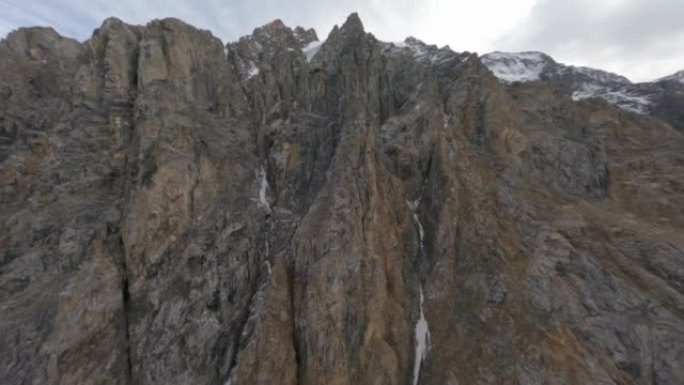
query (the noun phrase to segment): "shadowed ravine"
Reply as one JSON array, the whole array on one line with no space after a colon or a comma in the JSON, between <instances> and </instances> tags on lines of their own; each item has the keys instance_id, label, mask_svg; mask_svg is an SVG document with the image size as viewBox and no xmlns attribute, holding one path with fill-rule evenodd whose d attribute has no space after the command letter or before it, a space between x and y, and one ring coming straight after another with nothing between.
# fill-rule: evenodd
<instances>
[{"instance_id":1,"label":"shadowed ravine","mask_svg":"<svg viewBox=\"0 0 684 385\"><path fill-rule=\"evenodd\" d=\"M409 39L403 44L383 43L367 33L354 13L318 47L314 30L290 29L277 20L226 46L211 34L171 18L136 27L110 18L83 44L44 28L19 29L0 42L0 380L7 384L386 384L419 385L512 384L683 384L684 375L684 139L681 132L656 117L626 112L595 98L577 102L551 82L501 83L474 54L454 52Z\"/></svg>"}]
</instances>

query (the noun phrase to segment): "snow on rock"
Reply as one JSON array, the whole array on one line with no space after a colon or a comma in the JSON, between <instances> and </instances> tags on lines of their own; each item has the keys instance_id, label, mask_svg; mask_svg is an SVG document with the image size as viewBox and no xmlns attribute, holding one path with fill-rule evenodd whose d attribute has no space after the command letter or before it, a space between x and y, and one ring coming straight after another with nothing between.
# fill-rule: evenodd
<instances>
[{"instance_id":1,"label":"snow on rock","mask_svg":"<svg viewBox=\"0 0 684 385\"><path fill-rule=\"evenodd\" d=\"M627 78L616 74L601 70L594 69L589 67L577 67L573 66L567 67L563 65L559 64L558 66L568 68L572 72L581 74L586 76L601 83L629 84L632 84Z\"/></svg>"},{"instance_id":2,"label":"snow on rock","mask_svg":"<svg viewBox=\"0 0 684 385\"><path fill-rule=\"evenodd\" d=\"M577 101L590 98L597 97L601 93L604 88L596 85L589 84L585 84L577 90L573 92L572 97L573 100Z\"/></svg>"},{"instance_id":3,"label":"snow on rock","mask_svg":"<svg viewBox=\"0 0 684 385\"><path fill-rule=\"evenodd\" d=\"M267 214L271 212L271 208L266 195L269 185L267 180L267 176L263 166L257 171L257 177L259 181L258 202L259 206L266 210Z\"/></svg>"},{"instance_id":4,"label":"snow on rock","mask_svg":"<svg viewBox=\"0 0 684 385\"><path fill-rule=\"evenodd\" d=\"M413 378L413 384L416 385L418 383L421 366L422 363L425 359L429 345L429 340L430 336L428 324L424 314L423 307L424 297L422 283L419 287L420 299L420 315L415 326L415 346ZM417 214L417 210L420 202L420 197L414 201L406 201L407 204L412 214L413 220L417 229L419 237L420 255L424 256L424 244L425 232Z\"/></svg>"},{"instance_id":5,"label":"snow on rock","mask_svg":"<svg viewBox=\"0 0 684 385\"><path fill-rule=\"evenodd\" d=\"M428 54L427 46L421 41L414 38L410 37L401 42L390 43L396 47L400 49L404 49L410 51L413 55L413 56L417 58L421 58Z\"/></svg>"},{"instance_id":6,"label":"snow on rock","mask_svg":"<svg viewBox=\"0 0 684 385\"><path fill-rule=\"evenodd\" d=\"M652 103L648 96L636 94L624 88L616 89L609 87L604 87L593 84L582 84L580 88L572 93L572 99L576 101L592 98L599 98L603 99L609 103L625 110L641 114L648 113L649 108Z\"/></svg>"},{"instance_id":7,"label":"snow on rock","mask_svg":"<svg viewBox=\"0 0 684 385\"><path fill-rule=\"evenodd\" d=\"M319 50L323 42L319 41L313 41L308 44L302 48L302 52L304 53L307 62L310 62Z\"/></svg>"},{"instance_id":8,"label":"snow on rock","mask_svg":"<svg viewBox=\"0 0 684 385\"><path fill-rule=\"evenodd\" d=\"M649 106L652 104L648 97L646 96L630 94L629 92L621 91L613 91L615 92L610 92L604 95L599 96L609 103L626 110L641 114L648 114Z\"/></svg>"},{"instance_id":9,"label":"snow on rock","mask_svg":"<svg viewBox=\"0 0 684 385\"><path fill-rule=\"evenodd\" d=\"M627 78L613 73L588 67L577 66L570 66L555 62L552 58L541 52L519 52L515 53L503 52L492 52L481 57L482 63L486 66L501 80L505 82L523 82L540 80L542 73L544 73L548 76L579 76L587 80L592 80L604 84L619 84L626 85L631 83Z\"/></svg>"},{"instance_id":10,"label":"snow on rock","mask_svg":"<svg viewBox=\"0 0 684 385\"><path fill-rule=\"evenodd\" d=\"M408 37L402 42L381 43L385 49L398 54L410 55L417 59L421 63L429 65L438 65L463 59L461 57L447 46L439 48L434 45L428 45L421 41L413 37Z\"/></svg>"},{"instance_id":11,"label":"snow on rock","mask_svg":"<svg viewBox=\"0 0 684 385\"><path fill-rule=\"evenodd\" d=\"M591 68L570 66L555 62L552 58L540 52L524 52L514 53L494 52L481 56L482 63L501 81L505 83L534 81L543 79L553 85L558 84L571 87L568 92L575 101L592 98L600 98L616 106L625 110L642 114L648 113L651 103L651 95L646 95L636 87L625 77L605 71Z\"/></svg>"},{"instance_id":12,"label":"snow on rock","mask_svg":"<svg viewBox=\"0 0 684 385\"><path fill-rule=\"evenodd\" d=\"M497 78L507 83L535 81L540 79L540 75L546 65L550 62L550 58L541 52L529 52L509 53L496 51L482 56L481 59L483 64L489 68Z\"/></svg>"},{"instance_id":13,"label":"snow on rock","mask_svg":"<svg viewBox=\"0 0 684 385\"><path fill-rule=\"evenodd\" d=\"M251 65L247 72L247 79L249 79L259 74L259 68L253 63L251 63Z\"/></svg>"},{"instance_id":14,"label":"snow on rock","mask_svg":"<svg viewBox=\"0 0 684 385\"><path fill-rule=\"evenodd\" d=\"M418 207L420 198L412 202L407 200L407 204L411 211L414 222L418 230L419 239L419 243L421 251L421 254L424 250L424 230L422 225L417 215L416 211Z\"/></svg>"},{"instance_id":15,"label":"snow on rock","mask_svg":"<svg viewBox=\"0 0 684 385\"><path fill-rule=\"evenodd\" d=\"M420 292L420 316L415 326L415 337L416 341L415 352L413 376L413 385L417 385L418 383L421 365L426 356L430 338L429 326L423 312L423 307L424 297L421 285Z\"/></svg>"}]
</instances>

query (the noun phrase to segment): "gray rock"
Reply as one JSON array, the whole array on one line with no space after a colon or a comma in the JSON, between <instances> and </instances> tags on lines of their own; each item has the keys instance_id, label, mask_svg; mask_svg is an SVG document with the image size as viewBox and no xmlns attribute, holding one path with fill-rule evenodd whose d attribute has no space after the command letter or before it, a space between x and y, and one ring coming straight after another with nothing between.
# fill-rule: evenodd
<instances>
[{"instance_id":1,"label":"gray rock","mask_svg":"<svg viewBox=\"0 0 684 385\"><path fill-rule=\"evenodd\" d=\"M575 101L551 82L501 84L474 53L458 53L409 38L403 43L384 43L365 31L359 16L353 13L314 53L306 52L318 38L313 30L291 29L278 20L229 45L177 19L157 20L140 27L109 18L82 44L43 28L21 29L0 42L0 376L7 384L273 384L547 384L681 384L684 380L684 139L671 118L684 106L674 97L649 116L626 113L600 100ZM426 330L415 330L423 318Z\"/></svg>"}]
</instances>

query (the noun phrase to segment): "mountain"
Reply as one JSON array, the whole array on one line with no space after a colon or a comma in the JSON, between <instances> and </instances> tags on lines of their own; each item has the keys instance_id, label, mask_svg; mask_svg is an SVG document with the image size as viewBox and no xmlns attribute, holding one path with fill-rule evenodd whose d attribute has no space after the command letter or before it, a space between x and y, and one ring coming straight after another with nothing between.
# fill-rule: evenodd
<instances>
[{"instance_id":1,"label":"mountain","mask_svg":"<svg viewBox=\"0 0 684 385\"><path fill-rule=\"evenodd\" d=\"M506 82L546 80L551 79L562 79L572 83L588 83L626 85L632 84L627 78L607 72L586 67L567 66L556 62L549 56L543 53L531 51L515 53L495 52L483 55L481 60L498 78Z\"/></svg>"},{"instance_id":2,"label":"mountain","mask_svg":"<svg viewBox=\"0 0 684 385\"><path fill-rule=\"evenodd\" d=\"M684 131L684 111L680 108L684 103L684 70L672 75L652 82L634 84L625 77L597 69L564 65L555 61L549 56L540 52L519 52L515 53L493 52L482 56L481 60L494 74L501 81L507 83L537 81L545 82L562 93L571 97L575 100L598 98L627 111L654 116L667 122L680 131Z\"/></svg>"},{"instance_id":3,"label":"mountain","mask_svg":"<svg viewBox=\"0 0 684 385\"><path fill-rule=\"evenodd\" d=\"M49 28L21 28L0 42L0 377L4 384L550 384L682 384L684 371L684 136L658 117L626 112L598 99L572 100L572 87L546 81L548 58L535 54L523 59L537 67L541 81L501 83L476 54L431 46L412 38L400 43L381 42L366 31L355 13L321 43L313 30L290 28L276 20L229 44L176 19L155 20L141 27L108 18L85 43L65 38ZM583 69L570 69L554 78L619 84L621 78Z\"/></svg>"},{"instance_id":4,"label":"mountain","mask_svg":"<svg viewBox=\"0 0 684 385\"><path fill-rule=\"evenodd\" d=\"M674 81L682 83L684 83L684 70L683 70L657 80L658 82L669 81Z\"/></svg>"}]
</instances>

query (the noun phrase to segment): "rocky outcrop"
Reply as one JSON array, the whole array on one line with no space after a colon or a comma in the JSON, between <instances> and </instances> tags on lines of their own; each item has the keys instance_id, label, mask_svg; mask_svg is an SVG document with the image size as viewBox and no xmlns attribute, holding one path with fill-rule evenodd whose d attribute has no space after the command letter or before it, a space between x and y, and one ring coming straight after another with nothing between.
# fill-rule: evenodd
<instances>
[{"instance_id":1,"label":"rocky outcrop","mask_svg":"<svg viewBox=\"0 0 684 385\"><path fill-rule=\"evenodd\" d=\"M679 384L684 378L684 162L682 134L658 118L628 113L596 100L577 101L542 82L501 84L476 55L427 45L411 38L400 44L382 43L366 32L354 13L318 47L316 32L273 22L226 46L210 34L171 18L136 27L110 18L84 44L62 37L50 29L33 28L14 31L0 45L0 376L8 384L441 384L536 383Z\"/></svg>"}]
</instances>

